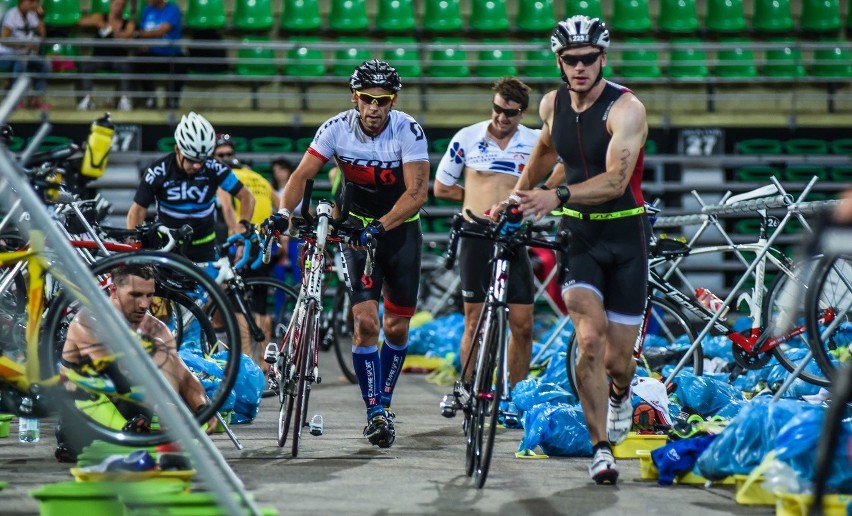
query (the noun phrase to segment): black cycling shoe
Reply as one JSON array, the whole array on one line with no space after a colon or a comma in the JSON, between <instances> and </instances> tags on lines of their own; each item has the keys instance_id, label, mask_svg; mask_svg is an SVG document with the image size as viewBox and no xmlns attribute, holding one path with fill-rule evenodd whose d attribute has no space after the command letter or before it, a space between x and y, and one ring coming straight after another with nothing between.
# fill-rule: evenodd
<instances>
[{"instance_id":1,"label":"black cycling shoe","mask_svg":"<svg viewBox=\"0 0 852 516\"><path fill-rule=\"evenodd\" d=\"M395 429L392 421L388 419L383 412L373 417L365 428L363 433L370 443L381 448L387 448L391 447L395 440Z\"/></svg>"},{"instance_id":2,"label":"black cycling shoe","mask_svg":"<svg viewBox=\"0 0 852 516\"><path fill-rule=\"evenodd\" d=\"M72 450L67 447L63 444L61 444L56 447L54 455L57 461L61 463L77 463L77 454Z\"/></svg>"}]
</instances>

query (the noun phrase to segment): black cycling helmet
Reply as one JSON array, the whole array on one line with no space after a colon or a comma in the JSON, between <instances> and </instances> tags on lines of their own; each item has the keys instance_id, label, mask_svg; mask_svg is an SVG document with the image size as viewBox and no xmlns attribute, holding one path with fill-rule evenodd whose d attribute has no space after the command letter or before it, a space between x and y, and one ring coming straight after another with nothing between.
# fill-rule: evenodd
<instances>
[{"instance_id":1,"label":"black cycling helmet","mask_svg":"<svg viewBox=\"0 0 852 516\"><path fill-rule=\"evenodd\" d=\"M605 23L598 18L592 18L582 15L576 15L558 23L551 36L551 48L554 53L559 53L566 48L574 47L593 46L606 51L610 43L610 35Z\"/></svg>"},{"instance_id":2,"label":"black cycling helmet","mask_svg":"<svg viewBox=\"0 0 852 516\"><path fill-rule=\"evenodd\" d=\"M230 135L226 133L217 133L216 136L215 146L217 147L225 145L232 146L230 147L235 148L232 139Z\"/></svg>"},{"instance_id":3,"label":"black cycling helmet","mask_svg":"<svg viewBox=\"0 0 852 516\"><path fill-rule=\"evenodd\" d=\"M402 88L400 77L396 70L386 62L376 59L366 61L356 68L350 78L350 90L355 91L369 88L378 87L396 93Z\"/></svg>"}]
</instances>

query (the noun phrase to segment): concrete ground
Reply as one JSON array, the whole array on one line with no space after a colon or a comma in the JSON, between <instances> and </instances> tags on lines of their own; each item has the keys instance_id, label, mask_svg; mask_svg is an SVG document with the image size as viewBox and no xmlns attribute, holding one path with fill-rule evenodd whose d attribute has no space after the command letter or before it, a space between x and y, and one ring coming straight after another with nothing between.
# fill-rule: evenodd
<instances>
[{"instance_id":1,"label":"concrete ground","mask_svg":"<svg viewBox=\"0 0 852 516\"><path fill-rule=\"evenodd\" d=\"M518 430L499 430L494 458L484 489L477 489L464 473L464 442L460 417L448 420L439 415L438 402L446 389L426 382L423 375L404 374L397 388L394 406L397 417L397 442L391 449L383 450L370 446L362 436L364 411L358 388L341 379L333 353L320 354L322 381L311 395L311 412L324 415L325 434L316 438L305 433L298 459L291 459L288 448L280 449L276 445L277 403L274 398L264 399L258 418L251 424L232 427L245 447L239 452L223 433L213 436L214 442L260 506L276 507L280 514L592 514L653 514L664 515L774 514L774 508L742 506L735 503L733 486L662 486L640 479L639 461L620 460L621 479L617 486L596 486L587 475L588 458L515 459L514 454L523 433ZM38 514L38 502L27 493L45 484L71 480L68 466L54 461L53 419L43 421L41 443L26 445L16 441L17 424L13 421L11 438L0 439L0 480L10 483L0 494L0 514Z\"/></svg>"}]
</instances>

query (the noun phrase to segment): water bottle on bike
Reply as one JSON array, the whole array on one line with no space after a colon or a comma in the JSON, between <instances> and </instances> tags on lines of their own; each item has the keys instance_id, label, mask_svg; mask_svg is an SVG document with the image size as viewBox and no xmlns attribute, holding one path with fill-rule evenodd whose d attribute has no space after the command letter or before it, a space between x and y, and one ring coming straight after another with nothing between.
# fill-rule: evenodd
<instances>
[{"instance_id":1,"label":"water bottle on bike","mask_svg":"<svg viewBox=\"0 0 852 516\"><path fill-rule=\"evenodd\" d=\"M718 312L723 305L723 301L709 290L705 288L696 288L695 293L696 297L700 303L713 313ZM726 305L719 318L719 320L725 320L730 307Z\"/></svg>"}]
</instances>

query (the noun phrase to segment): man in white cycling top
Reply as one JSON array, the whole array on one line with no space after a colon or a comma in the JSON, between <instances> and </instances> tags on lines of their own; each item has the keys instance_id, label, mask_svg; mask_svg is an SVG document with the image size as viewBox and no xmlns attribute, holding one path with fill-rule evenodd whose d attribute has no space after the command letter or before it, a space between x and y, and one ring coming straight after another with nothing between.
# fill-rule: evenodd
<instances>
[{"instance_id":1,"label":"man in white cycling top","mask_svg":"<svg viewBox=\"0 0 852 516\"><path fill-rule=\"evenodd\" d=\"M462 129L453 137L438 167L433 189L436 197L461 202L464 215L468 209L481 218L492 205L506 198L512 191L539 136L539 131L520 124L529 105L529 87L517 78L505 77L494 83L491 104L491 118ZM534 286L529 254L521 252L511 260L508 290L510 338L508 356L509 377L511 387L528 376L531 352ZM461 238L458 259L464 305L465 327L461 343L460 356L463 366L476 351L473 335L485 301L491 277L491 268L484 265L486 260L493 256L493 243L483 239ZM518 426L517 410L510 405L500 407L505 426ZM454 395L449 394L442 403L442 413L450 418L460 406ZM477 231L482 227L472 222L465 222L463 228L469 231ZM467 385L471 382L472 367L467 367L467 376L461 380Z\"/></svg>"},{"instance_id":2,"label":"man in white cycling top","mask_svg":"<svg viewBox=\"0 0 852 516\"><path fill-rule=\"evenodd\" d=\"M367 424L363 433L370 443L386 449L395 441L394 415L389 409L394 388L407 351L409 322L415 311L420 274L420 260L422 241L419 210L427 200L430 169L425 135L418 122L405 113L394 110L402 84L396 70L384 61L370 60L357 67L350 78L351 101L356 106L331 118L321 125L307 151L285 187L279 212L263 224L280 234L287 230L291 213L303 197L306 181L315 177L329 160L334 159L349 189L353 188L349 218L360 229L342 251L349 273L349 287L354 319L353 363L367 410ZM368 235L372 235L377 243L372 276L363 276ZM385 343L378 352L379 323L378 304L381 298L384 306L382 325ZM273 361L278 350L273 346L271 351Z\"/></svg>"}]
</instances>

